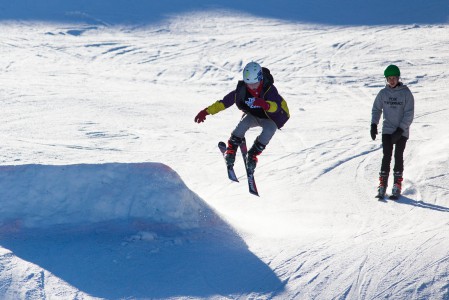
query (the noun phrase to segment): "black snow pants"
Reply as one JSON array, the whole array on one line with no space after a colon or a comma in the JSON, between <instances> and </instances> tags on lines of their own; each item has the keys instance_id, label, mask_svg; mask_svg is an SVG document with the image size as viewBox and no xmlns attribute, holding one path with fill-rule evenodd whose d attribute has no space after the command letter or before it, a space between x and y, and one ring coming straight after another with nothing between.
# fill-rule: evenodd
<instances>
[{"instance_id":1,"label":"black snow pants","mask_svg":"<svg viewBox=\"0 0 449 300\"><path fill-rule=\"evenodd\" d=\"M402 173L404 169L404 162L403 155L408 138L403 136L402 135L398 142L394 145L391 140L391 134L382 134L382 138L383 156L382 160L381 171L389 173L390 169L390 165L392 157L393 151L394 146L394 167L393 171Z\"/></svg>"}]
</instances>

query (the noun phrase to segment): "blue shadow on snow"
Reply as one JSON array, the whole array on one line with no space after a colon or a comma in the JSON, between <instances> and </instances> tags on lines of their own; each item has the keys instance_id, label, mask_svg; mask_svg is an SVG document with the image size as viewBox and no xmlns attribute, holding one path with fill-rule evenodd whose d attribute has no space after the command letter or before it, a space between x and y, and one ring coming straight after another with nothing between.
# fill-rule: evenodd
<instances>
[{"instance_id":1,"label":"blue shadow on snow","mask_svg":"<svg viewBox=\"0 0 449 300\"><path fill-rule=\"evenodd\" d=\"M395 202L402 204L414 206L420 208L429 209L442 212L449 212L449 208L447 207L442 206L428 203L421 201L417 201L407 197L403 195L401 195L401 197L397 200L395 200Z\"/></svg>"},{"instance_id":2,"label":"blue shadow on snow","mask_svg":"<svg viewBox=\"0 0 449 300\"><path fill-rule=\"evenodd\" d=\"M226 10L263 17L295 22L334 25L386 25L409 24L440 24L449 22L449 0L438 0L422 1L418 0L372 1L348 0L335 1L325 0L269 0L263 1L249 0L245 1L233 0L224 1L220 0L172 0L168 1L126 0L68 0L64 1L56 0L37 1L31 0L15 0L13 1L3 1L0 5L0 21L25 20L57 22L78 21L109 25L125 24L132 25L146 25L155 24L165 20L168 16L198 12L219 11Z\"/></svg>"},{"instance_id":3,"label":"blue shadow on snow","mask_svg":"<svg viewBox=\"0 0 449 300\"><path fill-rule=\"evenodd\" d=\"M113 163L57 166L40 165L0 166L0 192L2 204L0 211L0 246L10 250L16 257L37 265L79 290L92 296L109 299L191 297L210 297L216 295L272 294L284 290L284 284L268 266L250 251L240 236L201 199L186 187L177 173L163 164L153 163L142 163L128 164ZM42 284L30 275L24 284Z\"/></svg>"}]
</instances>

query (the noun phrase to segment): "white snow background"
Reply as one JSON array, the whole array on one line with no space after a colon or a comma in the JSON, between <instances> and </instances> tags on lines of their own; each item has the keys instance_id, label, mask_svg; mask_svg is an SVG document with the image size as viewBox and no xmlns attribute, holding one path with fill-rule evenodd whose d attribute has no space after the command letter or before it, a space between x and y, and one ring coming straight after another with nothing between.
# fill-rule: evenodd
<instances>
[{"instance_id":1,"label":"white snow background","mask_svg":"<svg viewBox=\"0 0 449 300\"><path fill-rule=\"evenodd\" d=\"M449 299L449 4L447 0L425 1L323 1L198 1L17 0L0 2L0 299ZM192 121L198 112L234 89L244 65L252 59L271 69L277 88L289 104L292 119L277 133L260 158L256 174L260 197L248 194L242 161L238 160L236 167L241 183L229 182L217 143L226 140L242 114L234 107L208 118L202 125ZM404 195L399 201L379 202L374 198L382 154L380 138L372 142L369 133L372 101L384 84L383 71L391 63L400 66L403 81L415 93L415 118L405 152ZM252 143L259 131L248 131L247 140Z\"/></svg>"}]
</instances>

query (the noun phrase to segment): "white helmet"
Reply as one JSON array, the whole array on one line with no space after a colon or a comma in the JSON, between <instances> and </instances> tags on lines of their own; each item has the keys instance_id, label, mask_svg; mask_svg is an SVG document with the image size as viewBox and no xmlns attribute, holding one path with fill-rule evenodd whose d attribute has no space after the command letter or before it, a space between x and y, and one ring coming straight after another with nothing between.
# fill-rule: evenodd
<instances>
[{"instance_id":1,"label":"white helmet","mask_svg":"<svg viewBox=\"0 0 449 300\"><path fill-rule=\"evenodd\" d=\"M243 70L243 79L245 83L250 84L256 83L261 81L263 79L263 75L261 66L257 63L255 62L251 62L247 64Z\"/></svg>"}]
</instances>

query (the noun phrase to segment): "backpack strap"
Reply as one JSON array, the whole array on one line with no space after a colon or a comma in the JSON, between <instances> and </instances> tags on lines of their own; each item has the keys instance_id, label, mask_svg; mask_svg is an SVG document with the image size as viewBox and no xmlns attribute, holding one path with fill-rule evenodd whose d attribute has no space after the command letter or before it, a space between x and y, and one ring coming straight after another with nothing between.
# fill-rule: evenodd
<instances>
[{"instance_id":1,"label":"backpack strap","mask_svg":"<svg viewBox=\"0 0 449 300\"><path fill-rule=\"evenodd\" d=\"M274 83L274 79L272 75L271 74L269 69L265 67L262 67L263 74L264 80L264 84L265 82L268 83L270 85L272 85Z\"/></svg>"},{"instance_id":2,"label":"backpack strap","mask_svg":"<svg viewBox=\"0 0 449 300\"><path fill-rule=\"evenodd\" d=\"M239 81L236 87L236 100L235 98L236 104L238 100L241 100L245 98L246 94L246 83L245 85L244 81Z\"/></svg>"}]
</instances>

